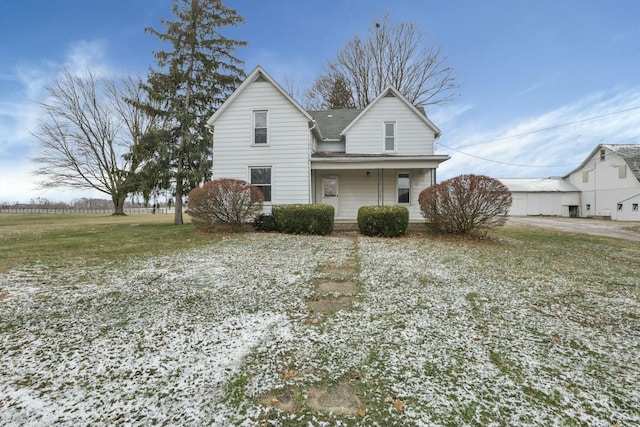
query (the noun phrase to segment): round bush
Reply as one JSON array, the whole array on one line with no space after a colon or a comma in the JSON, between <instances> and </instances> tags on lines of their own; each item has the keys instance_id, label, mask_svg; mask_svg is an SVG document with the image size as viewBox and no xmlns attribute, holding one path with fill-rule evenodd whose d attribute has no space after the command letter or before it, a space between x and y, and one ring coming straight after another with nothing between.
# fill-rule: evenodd
<instances>
[{"instance_id":1,"label":"round bush","mask_svg":"<svg viewBox=\"0 0 640 427\"><path fill-rule=\"evenodd\" d=\"M277 230L284 233L297 234L307 234L326 235L332 232L334 223L334 210L333 206L320 204L291 204L289 205L274 205L272 208L272 213L274 217Z\"/></svg>"},{"instance_id":2,"label":"round bush","mask_svg":"<svg viewBox=\"0 0 640 427\"><path fill-rule=\"evenodd\" d=\"M278 230L276 225L274 216L270 214L265 214L263 213L256 217L253 224L255 229L262 232L272 232Z\"/></svg>"},{"instance_id":3,"label":"round bush","mask_svg":"<svg viewBox=\"0 0 640 427\"><path fill-rule=\"evenodd\" d=\"M369 236L397 237L405 234L407 230L409 221L409 212L407 208L403 206L363 206L358 211L358 226L362 234Z\"/></svg>"},{"instance_id":4,"label":"round bush","mask_svg":"<svg viewBox=\"0 0 640 427\"><path fill-rule=\"evenodd\" d=\"M481 175L466 174L458 176L427 188L420 193L419 202L422 214L430 225L437 230L448 233L463 234L477 234L492 226L500 226L505 224L512 201L511 194L506 186L496 179Z\"/></svg>"}]
</instances>

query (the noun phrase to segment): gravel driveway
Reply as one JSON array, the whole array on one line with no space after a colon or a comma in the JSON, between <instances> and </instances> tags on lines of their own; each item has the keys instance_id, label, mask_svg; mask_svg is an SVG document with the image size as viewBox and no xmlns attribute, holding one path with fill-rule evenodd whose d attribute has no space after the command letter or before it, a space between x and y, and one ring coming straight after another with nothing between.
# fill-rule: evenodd
<instances>
[{"instance_id":1,"label":"gravel driveway","mask_svg":"<svg viewBox=\"0 0 640 427\"><path fill-rule=\"evenodd\" d=\"M549 217L528 217L510 217L507 224L522 225L527 225L560 230L575 233L579 233L640 241L640 226L640 222L619 221L579 218Z\"/></svg>"}]
</instances>

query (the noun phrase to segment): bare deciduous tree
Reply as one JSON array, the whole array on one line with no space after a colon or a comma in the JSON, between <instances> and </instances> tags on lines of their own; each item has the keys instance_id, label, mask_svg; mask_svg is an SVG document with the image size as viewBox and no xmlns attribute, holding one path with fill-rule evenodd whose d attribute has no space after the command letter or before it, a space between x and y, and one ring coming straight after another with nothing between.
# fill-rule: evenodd
<instances>
[{"instance_id":1,"label":"bare deciduous tree","mask_svg":"<svg viewBox=\"0 0 640 427\"><path fill-rule=\"evenodd\" d=\"M141 110L125 100L141 100L144 94L138 82L129 77L121 80L109 79L99 79L89 70L83 75L75 75L65 69L62 74L48 90L51 99L42 104L46 117L40 121L38 129L34 134L40 144L39 155L34 160L41 165L36 173L45 177L41 185L45 188L62 187L97 190L110 196L113 203L115 215L124 215L124 203L127 195L135 190L135 174L141 162L136 157L131 155L132 149L152 123Z\"/></svg>"},{"instance_id":2,"label":"bare deciduous tree","mask_svg":"<svg viewBox=\"0 0 640 427\"><path fill-rule=\"evenodd\" d=\"M452 100L460 87L453 76L453 69L446 65L447 58L442 52L442 45L430 46L426 44L420 31L414 23L392 23L388 14L369 27L367 39L355 37L342 49L338 53L336 59L328 63L326 72L317 79L316 84L307 94L309 106L328 105L330 91L318 90L316 86L331 87L327 82L338 82L340 78L345 81L351 93L353 103L356 108L364 108L390 84L397 88L413 105L422 106L447 103Z\"/></svg>"}]
</instances>

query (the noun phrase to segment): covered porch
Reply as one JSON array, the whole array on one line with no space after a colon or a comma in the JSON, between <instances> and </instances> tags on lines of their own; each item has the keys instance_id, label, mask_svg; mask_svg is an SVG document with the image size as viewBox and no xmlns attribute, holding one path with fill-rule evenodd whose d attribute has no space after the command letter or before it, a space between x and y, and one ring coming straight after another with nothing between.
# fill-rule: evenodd
<instances>
[{"instance_id":1,"label":"covered porch","mask_svg":"<svg viewBox=\"0 0 640 427\"><path fill-rule=\"evenodd\" d=\"M327 204L334 206L336 220L356 220L359 207L368 205L389 206L397 205L406 206L409 210L411 220L422 220L418 200L419 192L435 183L437 165L448 158L448 156L405 156L383 155L347 155L343 153L322 154L313 154L311 164L311 193L312 203Z\"/></svg>"}]
</instances>

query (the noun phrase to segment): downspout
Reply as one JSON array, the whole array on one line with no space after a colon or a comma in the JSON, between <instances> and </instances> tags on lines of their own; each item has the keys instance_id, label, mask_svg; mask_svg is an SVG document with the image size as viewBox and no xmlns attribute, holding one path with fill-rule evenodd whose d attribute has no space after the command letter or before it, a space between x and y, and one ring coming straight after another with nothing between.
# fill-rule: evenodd
<instances>
[{"instance_id":1,"label":"downspout","mask_svg":"<svg viewBox=\"0 0 640 427\"><path fill-rule=\"evenodd\" d=\"M384 206L384 169L381 169L382 178L381 183L381 194L382 206Z\"/></svg>"},{"instance_id":2,"label":"downspout","mask_svg":"<svg viewBox=\"0 0 640 427\"><path fill-rule=\"evenodd\" d=\"M205 128L206 127L208 132L211 136L211 142L212 152L211 150L212 157L212 161L211 178L213 181L213 161L215 153L214 152L214 128L210 126L207 124L205 124Z\"/></svg>"},{"instance_id":3,"label":"downspout","mask_svg":"<svg viewBox=\"0 0 640 427\"><path fill-rule=\"evenodd\" d=\"M380 187L381 183L380 178L380 169L378 169L377 172L377 203L379 207L380 205L381 198L380 191Z\"/></svg>"},{"instance_id":4,"label":"downspout","mask_svg":"<svg viewBox=\"0 0 640 427\"><path fill-rule=\"evenodd\" d=\"M315 120L311 120L312 125L309 129L308 157L309 182L308 203L310 204L315 203L315 194L314 187L315 179L317 176L317 172L312 174L311 157L313 153L313 129L317 128L317 123Z\"/></svg>"}]
</instances>

